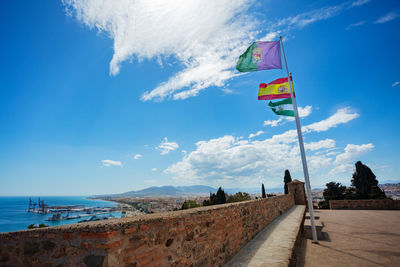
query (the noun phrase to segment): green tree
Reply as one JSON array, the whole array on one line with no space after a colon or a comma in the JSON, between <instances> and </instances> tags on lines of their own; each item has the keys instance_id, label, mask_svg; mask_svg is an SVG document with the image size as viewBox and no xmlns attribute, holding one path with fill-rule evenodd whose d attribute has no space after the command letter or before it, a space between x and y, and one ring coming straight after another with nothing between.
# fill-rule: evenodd
<instances>
[{"instance_id":1,"label":"green tree","mask_svg":"<svg viewBox=\"0 0 400 267\"><path fill-rule=\"evenodd\" d=\"M216 194L210 192L210 197L208 201L207 199L203 201L203 206L208 206L212 205L223 204L227 202L227 198L228 196L220 186Z\"/></svg>"},{"instance_id":2,"label":"green tree","mask_svg":"<svg viewBox=\"0 0 400 267\"><path fill-rule=\"evenodd\" d=\"M285 170L284 179L284 193L287 194L288 194L288 186L287 184L292 181L291 176L289 170Z\"/></svg>"},{"instance_id":3,"label":"green tree","mask_svg":"<svg viewBox=\"0 0 400 267\"><path fill-rule=\"evenodd\" d=\"M207 201L207 199L203 201L203 206L210 206L211 204L210 200L208 199Z\"/></svg>"},{"instance_id":4,"label":"green tree","mask_svg":"<svg viewBox=\"0 0 400 267\"><path fill-rule=\"evenodd\" d=\"M374 185L373 187L372 185L371 191L369 195L369 198L372 199L383 199L387 198L384 191L385 190L381 190L378 185Z\"/></svg>"},{"instance_id":5,"label":"green tree","mask_svg":"<svg viewBox=\"0 0 400 267\"><path fill-rule=\"evenodd\" d=\"M189 200L185 201L182 205L181 210L189 209L194 208L200 207L200 204L199 204L193 200Z\"/></svg>"},{"instance_id":6,"label":"green tree","mask_svg":"<svg viewBox=\"0 0 400 267\"><path fill-rule=\"evenodd\" d=\"M351 181L356 190L356 193L359 199L385 198L386 198L385 194L378 186L378 182L374 174L369 167L361 163L361 161L357 161L355 165L356 169L352 177Z\"/></svg>"},{"instance_id":7,"label":"green tree","mask_svg":"<svg viewBox=\"0 0 400 267\"><path fill-rule=\"evenodd\" d=\"M319 205L320 208L329 208L329 201L332 200L343 200L344 198L344 194L346 189L347 188L339 183L331 182L326 184L327 188L323 190L324 201L320 201L318 205Z\"/></svg>"},{"instance_id":8,"label":"green tree","mask_svg":"<svg viewBox=\"0 0 400 267\"><path fill-rule=\"evenodd\" d=\"M208 200L204 200L203 202L203 206L204 206L216 205L216 201L217 197L216 194L210 192L210 198Z\"/></svg>"},{"instance_id":9,"label":"green tree","mask_svg":"<svg viewBox=\"0 0 400 267\"><path fill-rule=\"evenodd\" d=\"M216 194L212 193L210 193L210 205L216 205L217 199L217 198Z\"/></svg>"},{"instance_id":10,"label":"green tree","mask_svg":"<svg viewBox=\"0 0 400 267\"><path fill-rule=\"evenodd\" d=\"M222 204L226 203L226 198L225 193L220 186L219 188L216 195L216 200L215 204Z\"/></svg>"},{"instance_id":11,"label":"green tree","mask_svg":"<svg viewBox=\"0 0 400 267\"><path fill-rule=\"evenodd\" d=\"M328 209L330 208L329 203L328 201L324 200L323 200L319 202L318 205L319 209Z\"/></svg>"},{"instance_id":12,"label":"green tree","mask_svg":"<svg viewBox=\"0 0 400 267\"><path fill-rule=\"evenodd\" d=\"M347 188L339 183L331 182L326 184L327 187L323 192L324 199L329 201L330 200L343 200L344 198L344 193L346 189Z\"/></svg>"},{"instance_id":13,"label":"green tree","mask_svg":"<svg viewBox=\"0 0 400 267\"><path fill-rule=\"evenodd\" d=\"M262 198L266 198L266 194L264 186L264 184L262 184Z\"/></svg>"},{"instance_id":14,"label":"green tree","mask_svg":"<svg viewBox=\"0 0 400 267\"><path fill-rule=\"evenodd\" d=\"M344 193L344 199L349 200L353 200L358 198L358 196L356 192L356 189L353 187L347 187Z\"/></svg>"},{"instance_id":15,"label":"green tree","mask_svg":"<svg viewBox=\"0 0 400 267\"><path fill-rule=\"evenodd\" d=\"M245 192L239 192L237 193L232 195L228 195L227 199L227 203L239 202L244 201L251 200L251 198L249 194Z\"/></svg>"},{"instance_id":16,"label":"green tree","mask_svg":"<svg viewBox=\"0 0 400 267\"><path fill-rule=\"evenodd\" d=\"M27 226L27 229L31 229L40 228L48 227L48 225L42 223L38 225L35 224L31 224Z\"/></svg>"}]
</instances>

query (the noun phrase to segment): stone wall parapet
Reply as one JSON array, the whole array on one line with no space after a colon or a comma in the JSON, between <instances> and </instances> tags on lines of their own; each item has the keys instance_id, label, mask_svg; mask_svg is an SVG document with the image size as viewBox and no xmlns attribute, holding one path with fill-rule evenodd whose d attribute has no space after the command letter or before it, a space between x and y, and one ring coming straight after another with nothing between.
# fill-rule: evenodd
<instances>
[{"instance_id":1,"label":"stone wall parapet","mask_svg":"<svg viewBox=\"0 0 400 267\"><path fill-rule=\"evenodd\" d=\"M384 199L370 199L366 200L331 200L329 201L330 207L330 209L353 209L376 210L400 210L400 200Z\"/></svg>"},{"instance_id":2,"label":"stone wall parapet","mask_svg":"<svg viewBox=\"0 0 400 267\"><path fill-rule=\"evenodd\" d=\"M152 265L157 266L221 266L231 258L242 247L274 219L294 205L294 195L282 195L270 198L198 208L181 211L169 212L102 221L20 231L0 234L0 266L148 266Z\"/></svg>"}]
</instances>

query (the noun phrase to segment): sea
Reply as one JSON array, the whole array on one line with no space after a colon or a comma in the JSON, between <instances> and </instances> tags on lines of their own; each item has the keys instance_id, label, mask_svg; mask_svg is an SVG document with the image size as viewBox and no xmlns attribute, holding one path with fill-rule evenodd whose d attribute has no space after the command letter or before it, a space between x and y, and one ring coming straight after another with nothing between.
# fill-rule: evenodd
<instances>
[{"instance_id":1,"label":"sea","mask_svg":"<svg viewBox=\"0 0 400 267\"><path fill-rule=\"evenodd\" d=\"M46 219L52 216L52 213L44 214L40 214L29 212L27 212L29 204L29 196L27 197L17 196L19 197L0 197L0 232L6 232L23 230L27 229L27 226L31 224L39 224L43 223L49 226L65 225L66 224L78 223L83 218L57 221L46 221ZM117 203L95 199L90 199L86 196L44 196L39 198L49 206L83 205L87 207L113 207L117 205ZM114 217L119 218L122 216L121 212L112 212L106 215L112 214ZM32 201L38 202L38 197L31 197ZM75 215L79 213L71 213L71 215ZM90 218L89 216L84 218Z\"/></svg>"}]
</instances>

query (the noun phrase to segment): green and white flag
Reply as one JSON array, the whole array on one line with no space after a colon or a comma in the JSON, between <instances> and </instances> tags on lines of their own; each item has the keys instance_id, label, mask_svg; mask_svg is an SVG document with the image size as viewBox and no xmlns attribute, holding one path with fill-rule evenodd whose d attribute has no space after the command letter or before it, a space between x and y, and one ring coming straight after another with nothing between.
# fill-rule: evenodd
<instances>
[{"instance_id":1,"label":"green and white flag","mask_svg":"<svg viewBox=\"0 0 400 267\"><path fill-rule=\"evenodd\" d=\"M291 98L287 98L287 99L282 100L274 103L270 101L268 105L268 107L270 107L275 114L280 115L289 116L294 117L294 112Z\"/></svg>"}]
</instances>

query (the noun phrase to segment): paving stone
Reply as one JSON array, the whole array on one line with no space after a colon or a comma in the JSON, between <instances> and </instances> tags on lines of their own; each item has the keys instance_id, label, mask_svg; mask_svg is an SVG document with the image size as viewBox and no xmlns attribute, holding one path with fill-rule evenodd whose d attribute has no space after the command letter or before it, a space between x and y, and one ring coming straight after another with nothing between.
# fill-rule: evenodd
<instances>
[{"instance_id":1,"label":"paving stone","mask_svg":"<svg viewBox=\"0 0 400 267\"><path fill-rule=\"evenodd\" d=\"M242 248L224 267L239 267L246 266L250 267L267 266L288 266L292 253L293 248L302 222L305 210L305 205L295 205L285 213L277 218L260 232L256 237Z\"/></svg>"}]
</instances>

